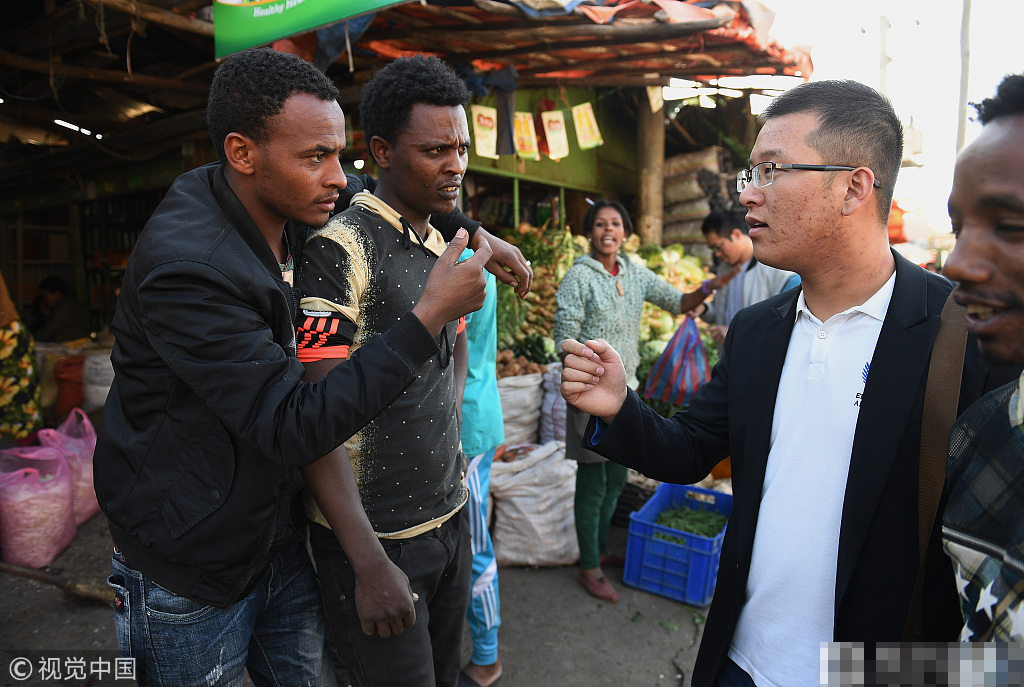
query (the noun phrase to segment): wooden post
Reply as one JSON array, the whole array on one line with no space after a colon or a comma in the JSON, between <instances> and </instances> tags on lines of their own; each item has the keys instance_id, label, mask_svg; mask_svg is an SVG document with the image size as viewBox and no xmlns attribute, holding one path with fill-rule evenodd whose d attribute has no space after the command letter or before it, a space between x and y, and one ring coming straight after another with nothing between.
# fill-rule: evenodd
<instances>
[{"instance_id":1,"label":"wooden post","mask_svg":"<svg viewBox=\"0 0 1024 687\"><path fill-rule=\"evenodd\" d=\"M961 62L959 97L958 109L956 148L957 154L964 147L966 129L967 92L969 80L970 51L969 47L971 6L971 0L963 0L960 40Z\"/></svg>"},{"instance_id":2,"label":"wooden post","mask_svg":"<svg viewBox=\"0 0 1024 687\"><path fill-rule=\"evenodd\" d=\"M639 113L638 118L637 158L639 163L638 187L637 191L638 203L638 212L635 224L643 244L652 243L661 246L663 225L664 195L664 161L665 145L664 106L652 113L646 91L638 88Z\"/></svg>"}]
</instances>

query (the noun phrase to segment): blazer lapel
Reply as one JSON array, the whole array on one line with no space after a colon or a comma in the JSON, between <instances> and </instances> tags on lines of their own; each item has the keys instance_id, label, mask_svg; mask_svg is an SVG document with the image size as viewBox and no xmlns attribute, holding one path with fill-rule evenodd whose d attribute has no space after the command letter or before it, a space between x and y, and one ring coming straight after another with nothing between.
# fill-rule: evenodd
<instances>
[{"instance_id":1,"label":"blazer lapel","mask_svg":"<svg viewBox=\"0 0 1024 687\"><path fill-rule=\"evenodd\" d=\"M894 252L896 263L896 280L893 294L872 358L856 429L845 496L839 545L836 593L837 609L849 583L899 449L900 441L915 410L915 400L927 368L929 356L921 353L930 350L938 325L938 310L931 319L927 310L927 284L925 272Z\"/></svg>"},{"instance_id":2,"label":"blazer lapel","mask_svg":"<svg viewBox=\"0 0 1024 687\"><path fill-rule=\"evenodd\" d=\"M801 289L795 288L791 298L770 309L767 315L755 322L756 332L746 331L744 337L736 336L737 349L741 341L746 345L732 354L737 358L733 369L740 373L729 398L736 404L736 411L729 414L735 419L729 423L740 427L739 435L742 439L742 461L733 461L734 504L751 504L754 517L749 519L734 519L729 526L735 529L740 549L749 552L752 546L770 446L771 433L777 394L795 320L796 304Z\"/></svg>"}]
</instances>

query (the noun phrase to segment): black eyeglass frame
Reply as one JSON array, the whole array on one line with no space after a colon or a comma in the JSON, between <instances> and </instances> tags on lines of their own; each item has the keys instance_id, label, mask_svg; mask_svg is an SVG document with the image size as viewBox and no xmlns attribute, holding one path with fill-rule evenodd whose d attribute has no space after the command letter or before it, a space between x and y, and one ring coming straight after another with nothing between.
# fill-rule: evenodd
<instances>
[{"instance_id":1,"label":"black eyeglass frame","mask_svg":"<svg viewBox=\"0 0 1024 687\"><path fill-rule=\"evenodd\" d=\"M772 184L774 180L774 169L820 171L853 171L858 167L831 165L784 163L778 163L770 161L765 161L737 172L737 192L742 193L746 185L753 182L753 169L757 167L767 165L770 171L768 183L760 186L755 185L755 188L763 188ZM872 185L876 188L882 188L882 184L875 178Z\"/></svg>"}]
</instances>

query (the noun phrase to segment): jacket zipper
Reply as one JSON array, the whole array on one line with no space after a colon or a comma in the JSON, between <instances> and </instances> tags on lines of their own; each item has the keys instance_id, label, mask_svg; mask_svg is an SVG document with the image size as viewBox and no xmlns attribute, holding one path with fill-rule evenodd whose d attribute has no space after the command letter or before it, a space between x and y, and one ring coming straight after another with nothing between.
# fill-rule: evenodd
<instances>
[{"instance_id":1,"label":"jacket zipper","mask_svg":"<svg viewBox=\"0 0 1024 687\"><path fill-rule=\"evenodd\" d=\"M278 509L275 513L272 529L267 541L261 551L260 555L250 568L244 580L239 589L243 591L247 589L252 581L257 569L261 568L261 563L265 561L271 548L276 540L276 536L281 520L281 510L283 506L290 511L290 504L287 502L282 502L278 504ZM289 467L288 476L286 479L286 486L291 482L291 467ZM289 491L285 488L285 492Z\"/></svg>"},{"instance_id":2,"label":"jacket zipper","mask_svg":"<svg viewBox=\"0 0 1024 687\"><path fill-rule=\"evenodd\" d=\"M958 531L944 525L941 530L944 537L955 543L970 547L991 557L999 559L1011 567L1019 574L1024 575L1024 562L1010 555L1006 549L969 534Z\"/></svg>"}]
</instances>

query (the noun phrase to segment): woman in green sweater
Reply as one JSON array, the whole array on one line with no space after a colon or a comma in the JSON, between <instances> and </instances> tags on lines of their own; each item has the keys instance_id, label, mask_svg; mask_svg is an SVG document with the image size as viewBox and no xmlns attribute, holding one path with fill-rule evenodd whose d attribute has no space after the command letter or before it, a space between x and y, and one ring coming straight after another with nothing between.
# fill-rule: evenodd
<instances>
[{"instance_id":1,"label":"woman in green sweater","mask_svg":"<svg viewBox=\"0 0 1024 687\"><path fill-rule=\"evenodd\" d=\"M705 281L699 289L685 295L642 264L634 262L618 252L633 229L628 213L619 202L603 199L592 204L584 218L583 230L591 245L591 254L578 257L557 290L553 337L559 350L562 340L572 338L582 342L603 337L621 354L630 388L637 388L636 370L639 363L638 341L643 302L648 301L675 314L689 311L730 280L735 272ZM618 594L602 573L601 566L622 566L622 557L607 553L608 532L617 499L626 482L627 469L579 446L589 417L567 405L566 456L578 462L574 510L580 553L579 581L592 596L611 603L618 603Z\"/></svg>"}]
</instances>

